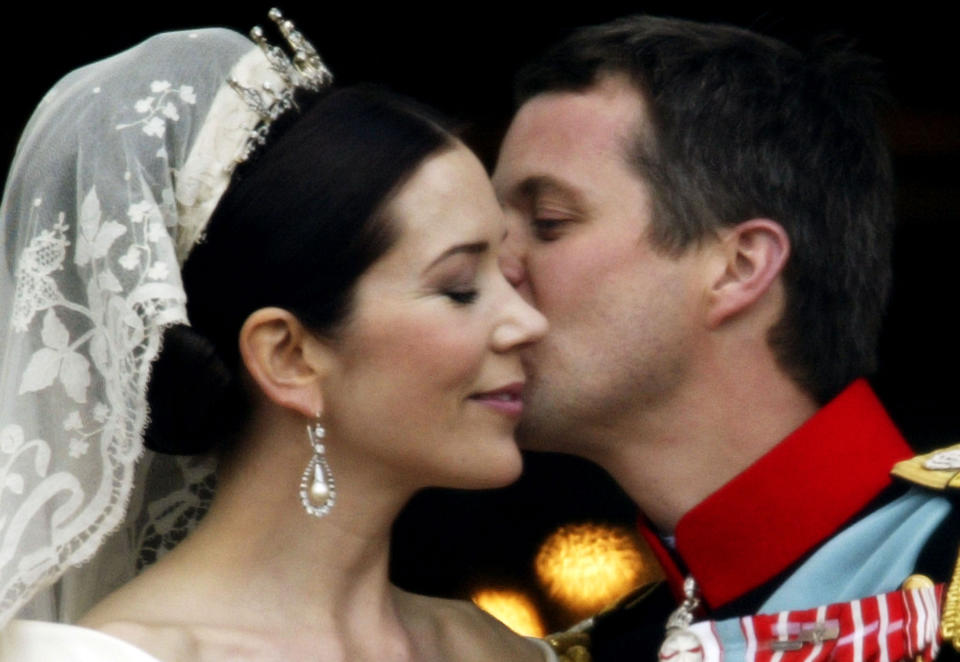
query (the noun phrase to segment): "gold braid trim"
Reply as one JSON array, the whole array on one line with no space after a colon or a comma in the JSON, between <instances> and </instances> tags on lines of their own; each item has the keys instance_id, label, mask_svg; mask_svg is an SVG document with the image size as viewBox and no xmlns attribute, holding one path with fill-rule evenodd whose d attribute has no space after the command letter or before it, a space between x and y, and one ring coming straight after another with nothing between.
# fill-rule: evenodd
<instances>
[{"instance_id":1,"label":"gold braid trim","mask_svg":"<svg viewBox=\"0 0 960 662\"><path fill-rule=\"evenodd\" d=\"M949 641L956 651L960 652L960 557L959 555L954 571L946 591L943 612L941 619L941 635L944 642Z\"/></svg>"}]
</instances>

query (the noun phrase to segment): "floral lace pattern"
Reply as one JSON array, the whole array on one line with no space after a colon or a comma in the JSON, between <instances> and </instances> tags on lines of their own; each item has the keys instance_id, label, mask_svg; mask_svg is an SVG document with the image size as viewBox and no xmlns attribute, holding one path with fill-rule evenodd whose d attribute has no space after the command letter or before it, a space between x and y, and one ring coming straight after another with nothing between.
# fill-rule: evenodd
<instances>
[{"instance_id":1,"label":"floral lace pattern","mask_svg":"<svg viewBox=\"0 0 960 662\"><path fill-rule=\"evenodd\" d=\"M123 522L142 448L141 434L147 419L146 383L165 325L186 321L185 301L175 250L180 211L176 197L177 175L229 70L251 47L250 42L226 30L163 34L127 52L71 74L44 100L24 134L0 210L6 238L0 241L0 252L12 265L0 271L0 310L8 311L0 333L0 616L6 621L40 587L56 580L66 568L91 558L105 537ZM140 484L139 510L126 516L127 560L131 573L180 540L201 515L213 489L211 463L165 459L159 488ZM142 465L142 475L157 474L151 462ZM100 596L82 596L89 603Z\"/></svg>"},{"instance_id":2,"label":"floral lace pattern","mask_svg":"<svg viewBox=\"0 0 960 662\"><path fill-rule=\"evenodd\" d=\"M132 547L138 552L134 562L135 570L139 571L156 561L163 553L171 549L183 540L205 513L214 494L216 483L212 463L202 458L181 459L178 467L184 480L182 488L150 501L145 522L136 529L138 539Z\"/></svg>"}]
</instances>

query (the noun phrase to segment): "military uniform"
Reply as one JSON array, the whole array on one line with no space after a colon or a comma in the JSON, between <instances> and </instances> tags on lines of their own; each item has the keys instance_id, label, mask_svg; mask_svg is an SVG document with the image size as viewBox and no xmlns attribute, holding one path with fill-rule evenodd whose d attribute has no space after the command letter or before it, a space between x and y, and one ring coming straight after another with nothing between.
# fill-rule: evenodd
<instances>
[{"instance_id":1,"label":"military uniform","mask_svg":"<svg viewBox=\"0 0 960 662\"><path fill-rule=\"evenodd\" d=\"M938 651L937 642L923 638L918 623L928 632L948 598L942 585L901 596L901 585L908 576L920 572L943 584L953 575L960 534L960 506L931 480L919 487L924 471L864 379L858 380L749 468L688 512L677 525L675 539L664 542L643 523L640 529L663 565L668 581L645 596L598 618L590 636L594 661L656 659L668 613L675 608L684 576L697 579L702 605L694 620L710 622L699 627L724 662L762 660L765 650L780 659L794 648L806 659L817 640L826 640L840 652L847 643L854 659L929 658ZM827 604L836 616L825 631L822 624ZM864 627L875 640L863 649ZM890 594L881 601L863 602L860 598ZM908 480L891 478L893 466ZM956 653L946 644L940 659ZM755 627L769 628L767 642ZM839 632L832 625L843 621Z\"/></svg>"}]
</instances>

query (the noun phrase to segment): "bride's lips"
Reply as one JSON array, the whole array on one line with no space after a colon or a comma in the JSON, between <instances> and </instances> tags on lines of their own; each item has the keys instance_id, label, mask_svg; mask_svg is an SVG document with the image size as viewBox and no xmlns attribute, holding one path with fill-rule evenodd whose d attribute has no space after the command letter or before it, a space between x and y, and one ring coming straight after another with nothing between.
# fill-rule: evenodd
<instances>
[{"instance_id":1,"label":"bride's lips","mask_svg":"<svg viewBox=\"0 0 960 662\"><path fill-rule=\"evenodd\" d=\"M522 394L524 383L519 381L507 385L498 389L471 395L470 399L478 402L508 416L517 417L521 415L523 407Z\"/></svg>"}]
</instances>

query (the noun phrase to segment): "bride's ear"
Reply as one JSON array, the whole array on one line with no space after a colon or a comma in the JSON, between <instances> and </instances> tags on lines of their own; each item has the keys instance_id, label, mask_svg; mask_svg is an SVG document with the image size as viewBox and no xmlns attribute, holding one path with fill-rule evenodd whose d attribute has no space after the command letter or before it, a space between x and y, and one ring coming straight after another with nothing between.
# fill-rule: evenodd
<instances>
[{"instance_id":1,"label":"bride's ear","mask_svg":"<svg viewBox=\"0 0 960 662\"><path fill-rule=\"evenodd\" d=\"M290 312L280 308L268 307L253 312L246 320L240 331L239 338L240 355L248 373L267 398L280 406L296 411L309 418L313 418L323 408L321 383L325 367L325 359L318 339Z\"/></svg>"}]
</instances>

